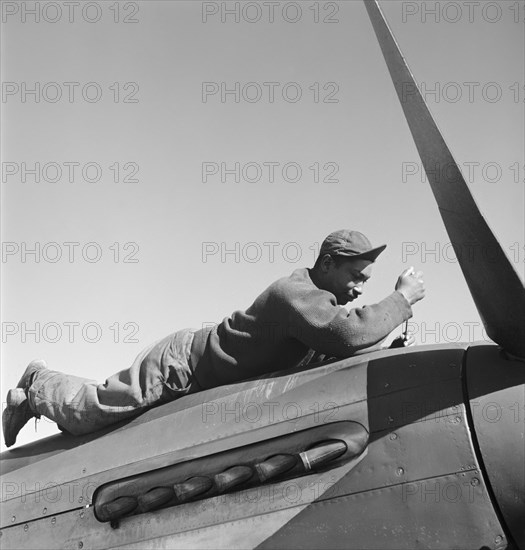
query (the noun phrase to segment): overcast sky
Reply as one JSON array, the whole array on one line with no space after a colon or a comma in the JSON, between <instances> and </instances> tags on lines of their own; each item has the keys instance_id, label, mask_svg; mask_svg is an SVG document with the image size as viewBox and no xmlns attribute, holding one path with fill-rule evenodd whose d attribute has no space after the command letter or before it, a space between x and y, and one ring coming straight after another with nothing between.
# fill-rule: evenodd
<instances>
[{"instance_id":1,"label":"overcast sky","mask_svg":"<svg viewBox=\"0 0 525 550\"><path fill-rule=\"evenodd\" d=\"M362 1L208 2L167 0L142 2L90 2L77 6L51 2L2 3L2 289L2 401L31 359L44 358L51 368L99 380L129 366L142 347L178 329L219 322L235 310L247 308L268 284L300 267L311 266L323 237L337 228L362 230L376 244L388 243L357 306L378 301L391 292L400 272L411 265L424 271L428 297L414 307L413 327L419 345L484 339L480 320L452 251ZM390 0L381 4L400 46L481 209L522 279L524 262L524 2L399 2ZM20 433L19 444L56 432L54 425L42 420L36 434L32 422Z\"/></svg>"}]
</instances>

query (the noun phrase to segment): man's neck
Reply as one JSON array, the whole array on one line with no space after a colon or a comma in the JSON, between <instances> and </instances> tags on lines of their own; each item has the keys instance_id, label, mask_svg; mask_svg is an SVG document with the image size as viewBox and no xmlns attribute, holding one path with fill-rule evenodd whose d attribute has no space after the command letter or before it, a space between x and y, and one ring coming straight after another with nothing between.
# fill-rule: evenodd
<instances>
[{"instance_id":1,"label":"man's neck","mask_svg":"<svg viewBox=\"0 0 525 550\"><path fill-rule=\"evenodd\" d=\"M308 274L314 285L321 289L323 289L323 287L320 280L319 275L314 268L307 268L307 270Z\"/></svg>"}]
</instances>

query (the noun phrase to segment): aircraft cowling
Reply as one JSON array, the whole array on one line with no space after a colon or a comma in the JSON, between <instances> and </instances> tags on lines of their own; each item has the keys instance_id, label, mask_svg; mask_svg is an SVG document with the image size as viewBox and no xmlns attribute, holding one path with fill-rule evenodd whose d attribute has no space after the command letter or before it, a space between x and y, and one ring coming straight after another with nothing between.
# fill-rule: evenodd
<instances>
[{"instance_id":1,"label":"aircraft cowling","mask_svg":"<svg viewBox=\"0 0 525 550\"><path fill-rule=\"evenodd\" d=\"M473 439L487 474L493 498L497 504L504 521L518 548L525 548L525 525L523 518L525 507L525 442L524 438L525 426L525 365L520 361L508 359L501 349L488 345L479 345L468 348L466 358L466 386L475 434Z\"/></svg>"}]
</instances>

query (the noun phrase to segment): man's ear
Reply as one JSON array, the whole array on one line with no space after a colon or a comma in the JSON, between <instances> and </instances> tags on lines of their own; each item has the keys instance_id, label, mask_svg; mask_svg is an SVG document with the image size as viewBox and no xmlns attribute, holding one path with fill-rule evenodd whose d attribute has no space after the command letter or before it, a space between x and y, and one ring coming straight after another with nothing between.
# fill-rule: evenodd
<instances>
[{"instance_id":1,"label":"man's ear","mask_svg":"<svg viewBox=\"0 0 525 550\"><path fill-rule=\"evenodd\" d=\"M325 254L321 259L320 265L322 273L326 273L328 272L330 267L333 263L334 261L330 254Z\"/></svg>"}]
</instances>

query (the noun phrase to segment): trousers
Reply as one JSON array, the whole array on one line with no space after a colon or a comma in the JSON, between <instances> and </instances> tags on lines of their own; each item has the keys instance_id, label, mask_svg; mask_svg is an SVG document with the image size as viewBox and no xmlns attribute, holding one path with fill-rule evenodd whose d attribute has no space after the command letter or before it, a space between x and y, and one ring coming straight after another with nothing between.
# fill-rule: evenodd
<instances>
[{"instance_id":1,"label":"trousers","mask_svg":"<svg viewBox=\"0 0 525 550\"><path fill-rule=\"evenodd\" d=\"M65 374L45 368L37 371L27 391L29 406L37 418L42 415L57 423L61 430L76 435L80 435L96 431L122 420L136 416L147 409L173 400L199 389L192 375L190 352L194 335L198 329L187 328L173 333L149 346L138 355L130 367L113 375L102 384L90 379Z\"/></svg>"}]
</instances>

